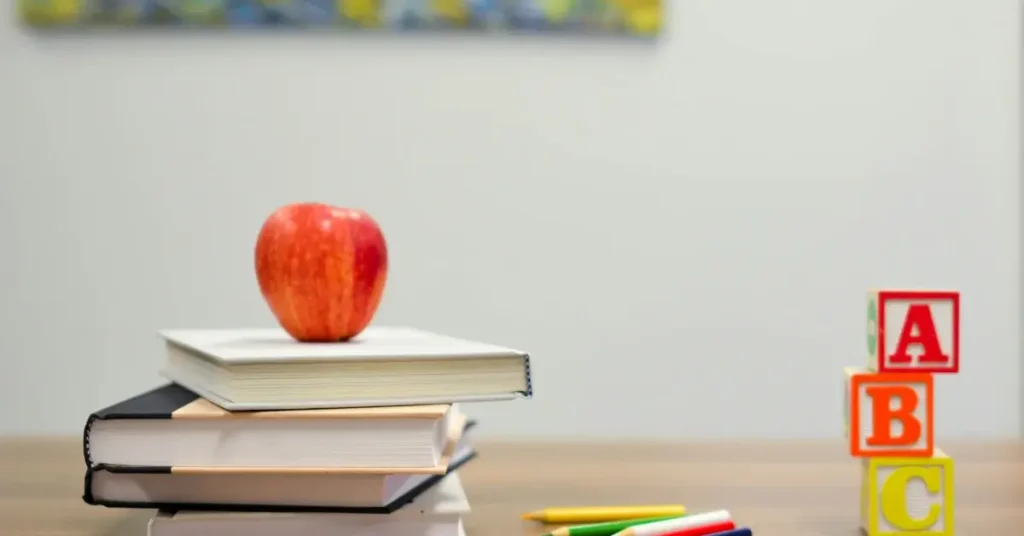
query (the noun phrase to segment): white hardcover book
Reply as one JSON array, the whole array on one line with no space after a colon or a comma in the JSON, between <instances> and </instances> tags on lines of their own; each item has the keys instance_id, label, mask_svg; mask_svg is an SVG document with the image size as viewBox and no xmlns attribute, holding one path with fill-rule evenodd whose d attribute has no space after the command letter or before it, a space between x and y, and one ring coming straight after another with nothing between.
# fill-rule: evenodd
<instances>
[{"instance_id":1,"label":"white hardcover book","mask_svg":"<svg viewBox=\"0 0 1024 536\"><path fill-rule=\"evenodd\" d=\"M277 513L160 512L149 521L148 536L291 536L298 534L305 536L410 536L463 536L462 516L470 512L470 506L458 474L450 474L438 485L403 508L390 514Z\"/></svg>"},{"instance_id":2,"label":"white hardcover book","mask_svg":"<svg viewBox=\"0 0 1024 536\"><path fill-rule=\"evenodd\" d=\"M371 326L349 341L333 343L303 343L295 341L283 329L185 330L168 330L161 332L167 346L167 360L162 372L164 376L226 409L234 411L386 406L447 403L510 399L532 395L529 355L524 351L446 336L411 328Z\"/></svg>"}]
</instances>

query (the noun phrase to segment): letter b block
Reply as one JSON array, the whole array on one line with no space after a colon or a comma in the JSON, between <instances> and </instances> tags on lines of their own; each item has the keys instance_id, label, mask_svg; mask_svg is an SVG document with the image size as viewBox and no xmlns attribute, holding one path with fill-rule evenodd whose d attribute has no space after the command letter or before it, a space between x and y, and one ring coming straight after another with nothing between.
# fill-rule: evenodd
<instances>
[{"instance_id":1,"label":"letter b block","mask_svg":"<svg viewBox=\"0 0 1024 536\"><path fill-rule=\"evenodd\" d=\"M959 372L959 319L960 299L958 291L885 290L870 292L868 296L867 343L869 358L869 366L880 372L921 372L954 374Z\"/></svg>"},{"instance_id":2,"label":"letter b block","mask_svg":"<svg viewBox=\"0 0 1024 536\"><path fill-rule=\"evenodd\" d=\"M936 448L934 456L927 458L892 458L888 457L866 458L862 460L861 519L862 527L867 536L954 536L954 479L953 460Z\"/></svg>"},{"instance_id":3,"label":"letter b block","mask_svg":"<svg viewBox=\"0 0 1024 536\"><path fill-rule=\"evenodd\" d=\"M932 375L924 373L859 373L849 377L850 417L849 434L850 454L855 457L885 456L890 457L929 457L933 455L934 439L934 385Z\"/></svg>"}]
</instances>

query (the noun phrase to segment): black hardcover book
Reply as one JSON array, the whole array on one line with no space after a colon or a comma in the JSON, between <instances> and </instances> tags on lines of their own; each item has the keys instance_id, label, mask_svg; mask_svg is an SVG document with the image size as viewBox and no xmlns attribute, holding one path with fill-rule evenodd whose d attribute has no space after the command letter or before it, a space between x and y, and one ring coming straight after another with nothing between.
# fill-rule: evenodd
<instances>
[{"instance_id":1,"label":"black hardcover book","mask_svg":"<svg viewBox=\"0 0 1024 536\"><path fill-rule=\"evenodd\" d=\"M257 412L229 412L174 384L166 385L94 413L87 421L83 440L86 465L84 501L89 504L120 508L254 512L327 512L382 514L397 510L441 482L444 477L476 457L467 437L477 422L468 420L455 405L448 405Z\"/></svg>"},{"instance_id":2,"label":"black hardcover book","mask_svg":"<svg viewBox=\"0 0 1024 536\"><path fill-rule=\"evenodd\" d=\"M184 511L261 512L319 512L373 514L389 514L401 508L438 484L448 475L479 456L473 449L467 449L463 455L454 458L445 474L419 475L386 475L377 482L351 475L234 475L212 474L199 477L194 475L175 475L165 468L110 466L97 466L86 470L84 500L87 504L115 508L157 509L168 512ZM346 490L355 488L383 490L379 504L339 504ZM188 497L199 491L209 502L196 502Z\"/></svg>"}]
</instances>

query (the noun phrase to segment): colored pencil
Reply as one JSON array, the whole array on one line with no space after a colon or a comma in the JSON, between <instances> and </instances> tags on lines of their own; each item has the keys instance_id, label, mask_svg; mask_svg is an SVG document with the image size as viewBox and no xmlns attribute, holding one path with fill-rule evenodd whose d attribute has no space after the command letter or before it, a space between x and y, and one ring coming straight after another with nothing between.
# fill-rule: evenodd
<instances>
[{"instance_id":1,"label":"colored pencil","mask_svg":"<svg viewBox=\"0 0 1024 536\"><path fill-rule=\"evenodd\" d=\"M665 516L661 517L655 517L634 519L619 521L562 527L546 534L545 536L611 536L627 528L637 525L675 518L681 516Z\"/></svg>"},{"instance_id":2,"label":"colored pencil","mask_svg":"<svg viewBox=\"0 0 1024 536\"><path fill-rule=\"evenodd\" d=\"M679 530L698 527L710 524L731 521L731 517L727 509L687 516L630 527L616 534L615 536L659 536Z\"/></svg>"},{"instance_id":3,"label":"colored pencil","mask_svg":"<svg viewBox=\"0 0 1024 536\"><path fill-rule=\"evenodd\" d=\"M667 532L662 536L717 536L724 532L730 531L736 528L735 524L731 521L712 523L698 527L679 529L679 530Z\"/></svg>"},{"instance_id":4,"label":"colored pencil","mask_svg":"<svg viewBox=\"0 0 1024 536\"><path fill-rule=\"evenodd\" d=\"M740 528L723 532L715 533L708 536L753 536L752 530L748 527Z\"/></svg>"},{"instance_id":5,"label":"colored pencil","mask_svg":"<svg viewBox=\"0 0 1024 536\"><path fill-rule=\"evenodd\" d=\"M685 506L679 505L651 505L649 506L626 506L549 508L528 513L522 515L523 519L537 521L548 524L577 524L606 522L655 517L677 517L686 514Z\"/></svg>"}]
</instances>

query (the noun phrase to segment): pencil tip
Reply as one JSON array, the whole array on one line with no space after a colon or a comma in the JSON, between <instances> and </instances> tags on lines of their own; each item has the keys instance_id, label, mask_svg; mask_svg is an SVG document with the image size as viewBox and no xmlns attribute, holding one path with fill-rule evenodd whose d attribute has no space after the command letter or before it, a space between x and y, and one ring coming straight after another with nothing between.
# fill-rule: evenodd
<instances>
[{"instance_id":1,"label":"pencil tip","mask_svg":"<svg viewBox=\"0 0 1024 536\"><path fill-rule=\"evenodd\" d=\"M527 520L536 520L540 517L539 516L536 512L531 512L523 514L522 515L522 519Z\"/></svg>"}]
</instances>

